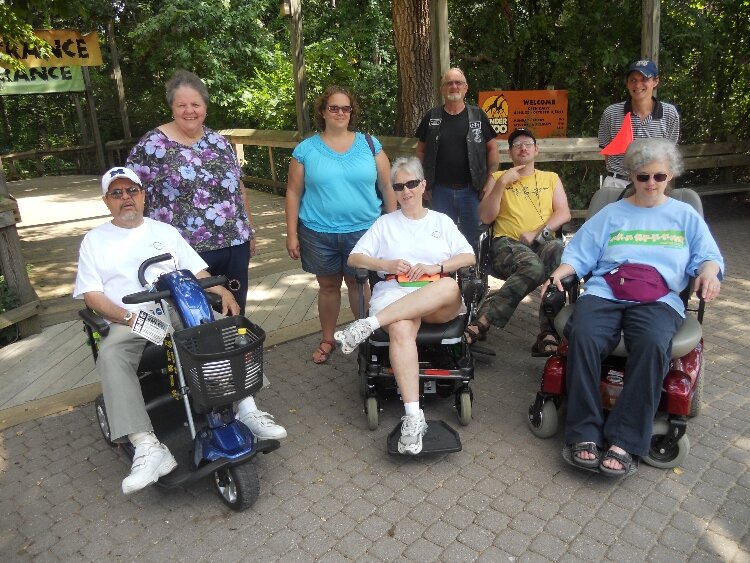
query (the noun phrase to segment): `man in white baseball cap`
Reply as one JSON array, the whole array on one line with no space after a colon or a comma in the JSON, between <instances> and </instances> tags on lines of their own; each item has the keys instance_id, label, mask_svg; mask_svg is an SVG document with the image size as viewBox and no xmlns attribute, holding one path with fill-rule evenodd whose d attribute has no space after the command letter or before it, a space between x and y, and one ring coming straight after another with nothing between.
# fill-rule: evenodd
<instances>
[{"instance_id":1,"label":"man in white baseball cap","mask_svg":"<svg viewBox=\"0 0 750 563\"><path fill-rule=\"evenodd\" d=\"M176 228L143 216L145 196L140 179L131 169L116 166L102 176L103 201L112 215L112 220L94 228L84 237L80 250L77 276L73 295L110 322L108 335L100 340L96 366L100 376L112 441L129 442L136 448L130 475L122 481L122 490L127 495L153 483L176 468L177 462L166 446L160 443L156 437L144 401L136 371L147 340L130 330L142 305L127 305L122 302L123 296L144 290L137 278L138 267L149 258L166 253L173 255L172 261L155 264L149 268L148 275L153 276L176 269L188 269L198 278L209 277L206 263L184 239ZM272 416L257 409L253 397L247 397L238 404L238 417L257 437L278 439L286 436L286 430L274 422ZM223 286L216 286L206 290L222 296L222 315L239 314L239 306L232 293Z\"/></svg>"}]
</instances>

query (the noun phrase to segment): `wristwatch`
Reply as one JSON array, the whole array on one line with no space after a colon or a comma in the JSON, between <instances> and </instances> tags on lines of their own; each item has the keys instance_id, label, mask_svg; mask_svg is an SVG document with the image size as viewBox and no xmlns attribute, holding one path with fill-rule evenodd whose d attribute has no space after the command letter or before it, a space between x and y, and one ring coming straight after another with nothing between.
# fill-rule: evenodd
<instances>
[{"instance_id":1,"label":"wristwatch","mask_svg":"<svg viewBox=\"0 0 750 563\"><path fill-rule=\"evenodd\" d=\"M550 240L552 234L551 231L547 225L545 225L541 233L541 237L545 240Z\"/></svg>"},{"instance_id":2,"label":"wristwatch","mask_svg":"<svg viewBox=\"0 0 750 563\"><path fill-rule=\"evenodd\" d=\"M133 318L134 314L133 312L129 311L123 316L123 321L125 325L129 324L129 321Z\"/></svg>"}]
</instances>

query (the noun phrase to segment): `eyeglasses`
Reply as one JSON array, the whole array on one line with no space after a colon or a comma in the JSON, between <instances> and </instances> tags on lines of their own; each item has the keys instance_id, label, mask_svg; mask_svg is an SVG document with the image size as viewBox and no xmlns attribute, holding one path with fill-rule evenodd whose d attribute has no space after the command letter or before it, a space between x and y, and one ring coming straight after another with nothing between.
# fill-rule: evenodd
<instances>
[{"instance_id":1,"label":"eyeglasses","mask_svg":"<svg viewBox=\"0 0 750 563\"><path fill-rule=\"evenodd\" d=\"M416 179L401 183L393 183L393 190L398 192L402 191L406 188L412 190L421 184L422 180Z\"/></svg>"},{"instance_id":2,"label":"eyeglasses","mask_svg":"<svg viewBox=\"0 0 750 563\"><path fill-rule=\"evenodd\" d=\"M467 84L466 83L465 81L457 80L449 80L451 81L446 81L442 83L443 86L452 87L459 87Z\"/></svg>"},{"instance_id":3,"label":"eyeglasses","mask_svg":"<svg viewBox=\"0 0 750 563\"><path fill-rule=\"evenodd\" d=\"M642 174L636 174L635 177L638 182L645 183L649 181L652 176L656 182L663 182L667 180L668 174L664 173L656 173L652 175L648 174Z\"/></svg>"},{"instance_id":4,"label":"eyeglasses","mask_svg":"<svg viewBox=\"0 0 750 563\"><path fill-rule=\"evenodd\" d=\"M335 114L342 112L345 114L348 114L352 112L352 106L348 105L341 106L337 105L327 105L327 109L330 113Z\"/></svg>"},{"instance_id":5,"label":"eyeglasses","mask_svg":"<svg viewBox=\"0 0 750 563\"><path fill-rule=\"evenodd\" d=\"M528 148L532 147L536 144L535 141L516 141L512 143L512 147L515 148L527 147Z\"/></svg>"},{"instance_id":6,"label":"eyeglasses","mask_svg":"<svg viewBox=\"0 0 750 563\"><path fill-rule=\"evenodd\" d=\"M144 189L138 186L133 185L128 187L124 189L115 189L106 193L106 197L111 198L117 200L121 199L125 193L130 197L134 197Z\"/></svg>"}]
</instances>

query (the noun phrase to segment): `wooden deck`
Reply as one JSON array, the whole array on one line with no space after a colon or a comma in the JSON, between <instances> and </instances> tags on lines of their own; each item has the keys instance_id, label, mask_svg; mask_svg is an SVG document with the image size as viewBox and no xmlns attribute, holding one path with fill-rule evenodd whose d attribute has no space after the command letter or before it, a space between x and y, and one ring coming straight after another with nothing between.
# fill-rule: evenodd
<instances>
[{"instance_id":1,"label":"wooden deck","mask_svg":"<svg viewBox=\"0 0 750 563\"><path fill-rule=\"evenodd\" d=\"M91 176L50 177L9 183L9 190L18 200L22 221L18 226L24 258L31 265L30 278L43 304L42 323L45 328L42 333L0 349L0 429L40 416L61 411L92 400L99 392L98 377L76 312L83 303L71 298L76 272L78 249L85 233L108 219L108 212L101 199L99 178ZM258 238L255 255L250 264L250 284L246 312L248 317L263 327L267 334L266 347L320 331L317 313L317 282L313 276L302 271L298 262L291 260L286 252L283 197L251 190L250 200ZM340 323L352 320L344 285Z\"/></svg>"}]
</instances>

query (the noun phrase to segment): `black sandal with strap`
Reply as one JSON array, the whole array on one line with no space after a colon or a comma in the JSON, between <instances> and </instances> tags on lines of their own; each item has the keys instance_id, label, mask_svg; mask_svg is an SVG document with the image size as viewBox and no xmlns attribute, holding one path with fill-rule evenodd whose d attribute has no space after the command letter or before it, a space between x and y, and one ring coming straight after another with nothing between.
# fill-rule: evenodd
<instances>
[{"instance_id":1,"label":"black sandal with strap","mask_svg":"<svg viewBox=\"0 0 750 563\"><path fill-rule=\"evenodd\" d=\"M552 331L543 331L538 336L531 349L531 353L532 357L548 357L556 354L560 343L558 335ZM547 348L554 346L554 351Z\"/></svg>"},{"instance_id":2,"label":"black sandal with strap","mask_svg":"<svg viewBox=\"0 0 750 563\"><path fill-rule=\"evenodd\" d=\"M638 458L626 452L621 454L609 448L604 454L599 465L599 469L601 473L609 477L618 478L623 478L634 474L638 468ZM619 462L623 467L619 469L613 469L603 465L604 461L608 459L615 460Z\"/></svg>"},{"instance_id":3,"label":"black sandal with strap","mask_svg":"<svg viewBox=\"0 0 750 563\"><path fill-rule=\"evenodd\" d=\"M574 467L594 472L598 472L600 465L601 451L595 443L591 442L582 442L568 445L563 448L563 456L564 460ZM587 459L581 458L578 454L585 452L592 453L595 457L592 459Z\"/></svg>"},{"instance_id":4,"label":"black sandal with strap","mask_svg":"<svg viewBox=\"0 0 750 563\"><path fill-rule=\"evenodd\" d=\"M488 332L491 326L490 324L485 325L478 320L473 324L471 324L466 327L464 334L467 344L470 346L477 342L485 340Z\"/></svg>"}]
</instances>

